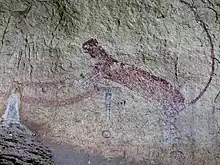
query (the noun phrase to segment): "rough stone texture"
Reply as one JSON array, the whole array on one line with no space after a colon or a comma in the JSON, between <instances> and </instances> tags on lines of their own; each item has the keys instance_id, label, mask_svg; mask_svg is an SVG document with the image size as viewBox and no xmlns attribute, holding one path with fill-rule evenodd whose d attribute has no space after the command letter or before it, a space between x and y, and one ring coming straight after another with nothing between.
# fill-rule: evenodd
<instances>
[{"instance_id":1,"label":"rough stone texture","mask_svg":"<svg viewBox=\"0 0 220 165\"><path fill-rule=\"evenodd\" d=\"M2 108L13 84L18 82L22 89L22 120L31 126L43 136L50 137L53 141L65 142L71 145L76 145L87 152L99 154L109 157L120 156L127 158L140 160L145 159L158 159L158 161L170 164L220 164L219 127L220 122L219 72L220 4L218 0L198 0L194 1L182 0L113 0L109 1L93 0L36 0L32 1L6 0L0 0L0 32L1 36L0 51L1 55L0 68L0 85ZM129 66L134 66L168 82L183 96L186 107L172 119L174 132L172 143L164 144L163 140L167 127L163 125L167 120L163 113L165 107L160 102L145 95L146 90L132 90L121 83L103 78L100 74L93 75L94 67L101 63L83 51L82 44L94 37L110 57ZM209 86L202 97L194 104L188 106L189 102L196 98L208 82L212 66L210 37L213 45L215 56L215 73ZM104 130L110 131L110 137L106 138L101 135ZM111 96L106 94L111 88ZM100 79L94 79L98 75ZM105 99L111 97L111 101ZM107 117L110 110L110 118Z\"/></svg>"},{"instance_id":2,"label":"rough stone texture","mask_svg":"<svg viewBox=\"0 0 220 165\"><path fill-rule=\"evenodd\" d=\"M4 123L1 123L0 128L0 164L3 165L50 165L54 164L52 158L52 152L39 141L34 134L30 131L24 126L20 124L12 123L8 124Z\"/></svg>"}]
</instances>

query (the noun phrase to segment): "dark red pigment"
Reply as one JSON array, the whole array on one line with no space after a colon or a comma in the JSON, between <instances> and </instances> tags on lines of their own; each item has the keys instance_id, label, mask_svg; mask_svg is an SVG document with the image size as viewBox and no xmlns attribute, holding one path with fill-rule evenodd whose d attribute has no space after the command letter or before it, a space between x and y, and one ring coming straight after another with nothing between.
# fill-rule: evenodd
<instances>
[{"instance_id":1,"label":"dark red pigment","mask_svg":"<svg viewBox=\"0 0 220 165\"><path fill-rule=\"evenodd\" d=\"M21 101L25 103L35 105L39 105L47 107L60 107L75 104L93 96L96 91L97 91L96 88L92 88L86 92L84 92L75 96L65 99L58 99L54 96L56 99L52 99L46 98L42 96L30 96L21 94ZM11 93L10 92L6 92L0 91L1 98L5 100L6 101L9 97ZM33 82L34 85L33 86L37 84L37 86L44 87L45 87L44 84L45 85L44 82L41 82L43 85L42 84L41 86L39 81L38 84L35 82ZM32 82L29 82L28 86L30 87L32 84ZM48 86L50 82L46 82L46 83ZM54 84L53 82L52 84Z\"/></svg>"},{"instance_id":2,"label":"dark red pigment","mask_svg":"<svg viewBox=\"0 0 220 165\"><path fill-rule=\"evenodd\" d=\"M134 66L119 62L108 55L102 47L98 44L97 40L92 38L84 43L82 47L86 54L87 53L93 58L97 59L99 61L94 68L90 77L94 77L94 75L101 75L96 77L97 81L102 78L107 79L125 86L131 90L135 91L139 94L145 98L150 101L157 100L164 108L165 112L164 112L167 116L171 117L177 114L185 108L184 99L181 93L176 89L166 80L159 77L155 76L144 70L138 68Z\"/></svg>"},{"instance_id":3,"label":"dark red pigment","mask_svg":"<svg viewBox=\"0 0 220 165\"><path fill-rule=\"evenodd\" d=\"M156 100L163 106L164 112L168 118L176 115L185 108L184 98L180 92L176 89L166 80L159 77L155 76L144 70L128 64L120 62L108 55L104 49L100 46L97 40L92 38L84 43L82 46L84 52L90 54L90 56L98 61L95 65L91 72L88 73L85 77L90 80L91 85L88 91L84 93L77 95L73 97L61 100L44 98L45 97L38 97L26 96L22 95L22 101L29 104L40 104L40 105L53 107L70 105L83 100L90 97L96 93L96 85L99 80L103 79L107 79L125 86L131 90L135 91L147 100L152 101ZM28 87L32 87L34 88L39 87L41 88L51 86L57 88L58 86L69 87L65 82L61 80L56 82L55 81L47 82L23 82L22 84L23 88ZM196 98L187 104L192 104L199 100L199 98L203 95L210 84L214 73L214 50L212 45L211 53L212 55L212 69L209 80L205 87Z\"/></svg>"},{"instance_id":4,"label":"dark red pigment","mask_svg":"<svg viewBox=\"0 0 220 165\"><path fill-rule=\"evenodd\" d=\"M108 55L105 50L101 47L96 39L92 38L84 43L82 46L84 52L89 54L93 58L99 61L91 73L90 77L94 77L94 75L100 75L96 79L104 78L120 84L140 94L145 98L150 101L155 100L159 102L163 106L164 112L167 117L172 117L176 115L185 108L184 98L180 92L175 88L166 80L159 77L153 75L146 71L125 63L120 62ZM188 105L192 104L199 100L201 96L205 93L211 82L212 78L214 74L214 51L213 44L211 44L211 48L212 68L209 80L204 88L196 98L187 104Z\"/></svg>"},{"instance_id":5,"label":"dark red pigment","mask_svg":"<svg viewBox=\"0 0 220 165\"><path fill-rule=\"evenodd\" d=\"M74 97L72 97L68 99L60 99L62 100L52 99L50 100L43 97L39 97L23 96L21 97L22 101L29 104L32 104L50 107L58 107L70 105L75 104L78 102L82 101L87 98L89 98L94 95L95 90L93 90L79 94Z\"/></svg>"}]
</instances>

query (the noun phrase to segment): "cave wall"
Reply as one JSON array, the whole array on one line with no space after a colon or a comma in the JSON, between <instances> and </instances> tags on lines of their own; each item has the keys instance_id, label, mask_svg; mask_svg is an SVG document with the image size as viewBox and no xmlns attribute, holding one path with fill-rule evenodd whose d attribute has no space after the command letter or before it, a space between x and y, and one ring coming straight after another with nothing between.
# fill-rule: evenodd
<instances>
[{"instance_id":1,"label":"cave wall","mask_svg":"<svg viewBox=\"0 0 220 165\"><path fill-rule=\"evenodd\" d=\"M220 119L219 74L220 3L216 0L200 0L196 1L180 0L114 0L110 1L92 0L38 0L32 1L0 0L0 52L1 56L0 65L0 78L1 108L3 111L8 94L14 88L15 84L19 84L22 97L22 120L43 137L48 137L55 141L69 144L94 154L99 154L109 157L121 156L127 158L158 160L165 163L174 164L220 164L219 145L219 123ZM95 42L90 52L83 48L83 44L91 39ZM204 88L204 93L194 104L187 104L198 96ZM166 115L166 112L175 112L174 116ZM206 85L212 76L209 86Z\"/></svg>"}]
</instances>

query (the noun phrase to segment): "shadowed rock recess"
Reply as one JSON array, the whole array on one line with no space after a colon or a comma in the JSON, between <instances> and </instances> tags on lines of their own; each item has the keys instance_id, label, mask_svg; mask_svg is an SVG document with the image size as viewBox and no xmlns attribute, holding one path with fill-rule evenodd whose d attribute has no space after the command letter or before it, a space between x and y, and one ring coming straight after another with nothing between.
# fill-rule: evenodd
<instances>
[{"instance_id":1,"label":"shadowed rock recess","mask_svg":"<svg viewBox=\"0 0 220 165\"><path fill-rule=\"evenodd\" d=\"M1 123L0 128L0 164L3 165L50 165L54 164L52 158L52 152L40 142L34 134L33 134L24 126L18 123L11 123L9 124Z\"/></svg>"},{"instance_id":2,"label":"shadowed rock recess","mask_svg":"<svg viewBox=\"0 0 220 165\"><path fill-rule=\"evenodd\" d=\"M27 128L22 124L20 122L19 110L20 108L20 94L18 93L12 93L8 100L8 103L0 124L0 164L3 165L49 165L54 164L52 158L52 152L40 142L37 138L35 134L33 133Z\"/></svg>"}]
</instances>

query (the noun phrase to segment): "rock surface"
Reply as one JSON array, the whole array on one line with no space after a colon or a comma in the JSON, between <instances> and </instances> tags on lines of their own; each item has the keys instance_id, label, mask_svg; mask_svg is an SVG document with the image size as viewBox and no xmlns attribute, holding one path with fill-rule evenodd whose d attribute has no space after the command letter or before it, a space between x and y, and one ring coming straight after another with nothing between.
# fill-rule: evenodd
<instances>
[{"instance_id":1,"label":"rock surface","mask_svg":"<svg viewBox=\"0 0 220 165\"><path fill-rule=\"evenodd\" d=\"M0 126L0 164L3 165L50 165L54 164L52 159L53 155L51 150L44 146L40 140L39 141L35 135L24 126L20 124L13 123L9 124L1 123Z\"/></svg>"},{"instance_id":2,"label":"rock surface","mask_svg":"<svg viewBox=\"0 0 220 165\"><path fill-rule=\"evenodd\" d=\"M219 92L220 74L219 66L220 38L220 4L218 0L196 0L192 1L184 0L113 0L109 1L95 0L22 0L10 1L0 0L0 52L1 56L0 65L0 77L1 109L5 109L4 104L14 83L20 84L21 90L21 120L33 129L43 137L48 137L55 141L67 143L92 154L99 154L108 157L121 156L125 158L140 160L146 159L153 160L157 159L161 162L175 165L180 164L220 164L219 132L220 116L220 96ZM99 46L94 48L89 54L83 47L83 43L92 39L96 39ZM204 94L192 105L187 104L198 97L204 88ZM111 136L107 139L101 134L106 130ZM211 79L207 89L205 87Z\"/></svg>"}]
</instances>

